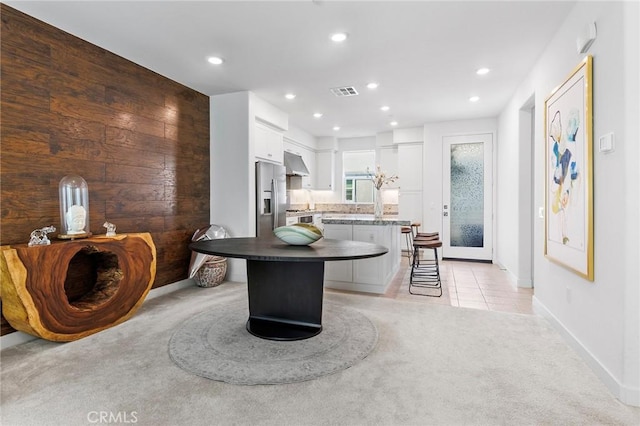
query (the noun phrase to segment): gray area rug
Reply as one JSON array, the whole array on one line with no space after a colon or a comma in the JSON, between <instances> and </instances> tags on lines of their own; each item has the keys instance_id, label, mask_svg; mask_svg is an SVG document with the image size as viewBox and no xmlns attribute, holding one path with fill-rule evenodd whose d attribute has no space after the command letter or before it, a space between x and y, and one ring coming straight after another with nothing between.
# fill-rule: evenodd
<instances>
[{"instance_id":1,"label":"gray area rug","mask_svg":"<svg viewBox=\"0 0 640 426\"><path fill-rule=\"evenodd\" d=\"M308 339L293 341L270 341L252 335L244 328L248 317L245 301L208 310L186 321L173 335L169 344L169 355L178 366L185 370L202 377L239 385L280 384L310 380L348 368L367 356L375 347L378 337L376 328L367 317L352 309L325 303L323 313L323 331L318 335Z\"/></svg>"}]
</instances>

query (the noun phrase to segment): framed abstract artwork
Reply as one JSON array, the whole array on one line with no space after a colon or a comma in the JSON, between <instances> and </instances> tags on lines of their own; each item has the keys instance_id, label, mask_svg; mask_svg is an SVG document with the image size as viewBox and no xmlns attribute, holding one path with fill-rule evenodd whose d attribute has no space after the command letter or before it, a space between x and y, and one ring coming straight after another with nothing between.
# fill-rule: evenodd
<instances>
[{"instance_id":1,"label":"framed abstract artwork","mask_svg":"<svg viewBox=\"0 0 640 426\"><path fill-rule=\"evenodd\" d=\"M573 71L563 83L553 91L545 102L545 255L548 259L569 269L590 281L594 280L593 207L593 159L592 56L587 56Z\"/></svg>"}]
</instances>

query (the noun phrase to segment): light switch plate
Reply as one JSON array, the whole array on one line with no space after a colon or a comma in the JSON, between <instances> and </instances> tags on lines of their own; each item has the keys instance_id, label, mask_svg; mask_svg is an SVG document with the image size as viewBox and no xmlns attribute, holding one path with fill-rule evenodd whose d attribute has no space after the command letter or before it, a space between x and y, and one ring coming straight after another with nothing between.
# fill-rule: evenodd
<instances>
[{"instance_id":1,"label":"light switch plate","mask_svg":"<svg viewBox=\"0 0 640 426\"><path fill-rule=\"evenodd\" d=\"M606 153L614 151L614 135L613 133L609 133L599 137L599 152Z\"/></svg>"}]
</instances>

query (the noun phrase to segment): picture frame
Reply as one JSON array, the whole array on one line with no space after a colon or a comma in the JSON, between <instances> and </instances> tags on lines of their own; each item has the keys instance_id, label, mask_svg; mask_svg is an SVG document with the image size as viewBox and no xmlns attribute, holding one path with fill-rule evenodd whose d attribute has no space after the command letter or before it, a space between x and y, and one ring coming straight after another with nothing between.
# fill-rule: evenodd
<instances>
[{"instance_id":1,"label":"picture frame","mask_svg":"<svg viewBox=\"0 0 640 426\"><path fill-rule=\"evenodd\" d=\"M594 281L593 176L593 82L592 74L593 60L590 54L575 68L564 82L554 90L545 101L545 238L544 253L546 258L572 271L590 281Z\"/></svg>"}]
</instances>

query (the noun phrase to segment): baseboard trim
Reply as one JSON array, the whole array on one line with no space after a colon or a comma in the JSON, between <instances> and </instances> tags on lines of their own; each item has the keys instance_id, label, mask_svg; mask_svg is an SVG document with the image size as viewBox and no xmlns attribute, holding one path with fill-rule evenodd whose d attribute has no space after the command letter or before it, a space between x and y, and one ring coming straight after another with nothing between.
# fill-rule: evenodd
<instances>
[{"instance_id":1,"label":"baseboard trim","mask_svg":"<svg viewBox=\"0 0 640 426\"><path fill-rule=\"evenodd\" d=\"M533 288L533 283L531 279L524 279L520 278L516 275L508 268L498 260L495 260L494 263L502 270L506 273L510 281L515 287L520 288Z\"/></svg>"},{"instance_id":2,"label":"baseboard trim","mask_svg":"<svg viewBox=\"0 0 640 426\"><path fill-rule=\"evenodd\" d=\"M569 331L557 317L542 303L534 295L532 299L532 308L535 313L547 319L551 324L561 335L571 348L575 350L578 354L615 397L625 404L633 406L640 406L640 388L632 388L621 383L580 341L574 334Z\"/></svg>"},{"instance_id":3,"label":"baseboard trim","mask_svg":"<svg viewBox=\"0 0 640 426\"><path fill-rule=\"evenodd\" d=\"M149 293L145 299L145 301L192 286L196 285L193 279L186 279L179 281L156 288L150 290ZM37 339L38 337L19 331L14 332L0 337L0 350L2 350Z\"/></svg>"}]
</instances>

